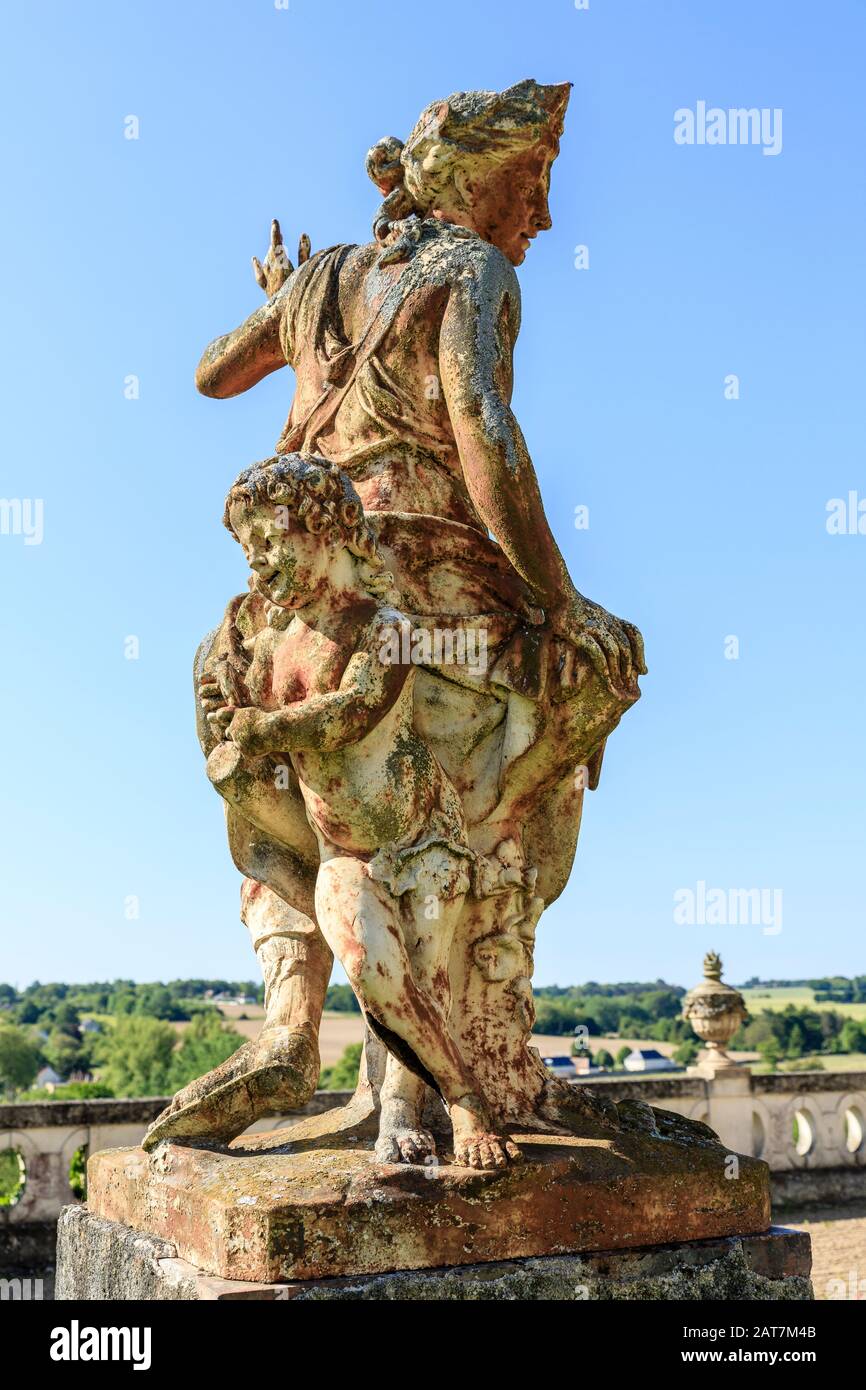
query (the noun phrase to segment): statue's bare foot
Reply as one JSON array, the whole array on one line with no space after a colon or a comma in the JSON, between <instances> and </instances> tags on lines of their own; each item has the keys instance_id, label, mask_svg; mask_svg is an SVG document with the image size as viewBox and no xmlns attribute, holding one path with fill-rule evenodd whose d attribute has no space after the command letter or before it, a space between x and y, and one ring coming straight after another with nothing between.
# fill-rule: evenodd
<instances>
[{"instance_id":1,"label":"statue's bare foot","mask_svg":"<svg viewBox=\"0 0 866 1390\"><path fill-rule=\"evenodd\" d=\"M381 1163L393 1163L424 1164L436 1157L435 1141L431 1133L423 1128L417 1127L379 1135L375 1147L375 1157Z\"/></svg>"},{"instance_id":2,"label":"statue's bare foot","mask_svg":"<svg viewBox=\"0 0 866 1390\"><path fill-rule=\"evenodd\" d=\"M246 1043L222 1064L180 1090L151 1125L142 1142L142 1147L149 1151L167 1139L195 1138L226 1141L236 1137L257 1120L300 1108L310 1100L316 1089L320 1068L317 1044L307 1033L293 1031L284 1026L264 1029L257 1039Z\"/></svg>"},{"instance_id":3,"label":"statue's bare foot","mask_svg":"<svg viewBox=\"0 0 866 1390\"><path fill-rule=\"evenodd\" d=\"M435 1141L432 1134L418 1123L417 1104L401 1098L383 1096L379 1127L379 1133L375 1147L375 1156L380 1163L393 1163L424 1164L436 1157Z\"/></svg>"},{"instance_id":4,"label":"statue's bare foot","mask_svg":"<svg viewBox=\"0 0 866 1390\"><path fill-rule=\"evenodd\" d=\"M488 1170L505 1168L510 1163L521 1162L523 1158L521 1151L511 1139L491 1128L488 1117L476 1103L464 1100L450 1107L450 1117L453 1125L455 1165Z\"/></svg>"}]
</instances>

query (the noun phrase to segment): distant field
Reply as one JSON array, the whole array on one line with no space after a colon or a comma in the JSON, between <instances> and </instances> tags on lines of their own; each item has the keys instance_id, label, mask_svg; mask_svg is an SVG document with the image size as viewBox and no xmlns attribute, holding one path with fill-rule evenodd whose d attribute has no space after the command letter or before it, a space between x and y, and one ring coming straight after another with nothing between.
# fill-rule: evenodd
<instances>
[{"instance_id":1,"label":"distant field","mask_svg":"<svg viewBox=\"0 0 866 1390\"><path fill-rule=\"evenodd\" d=\"M763 1010L780 1011L790 1004L800 1007L832 1011L861 1020L866 1019L866 1003L850 1004L829 1001L815 1002L814 991L811 987L760 987L752 989L744 989L742 993L750 1013L756 1015Z\"/></svg>"},{"instance_id":2,"label":"distant field","mask_svg":"<svg viewBox=\"0 0 866 1390\"><path fill-rule=\"evenodd\" d=\"M852 1072L861 1071L866 1072L866 1053L850 1053L835 1055L822 1055L808 1054L803 1060L813 1061L816 1070L823 1070L833 1072ZM784 1063L780 1069L784 1071L789 1070Z\"/></svg>"},{"instance_id":3,"label":"distant field","mask_svg":"<svg viewBox=\"0 0 866 1390\"><path fill-rule=\"evenodd\" d=\"M331 1011L324 1014L320 1031L320 1051L323 1066L330 1066L339 1058L346 1046L363 1040L363 1021L360 1015ZM222 1013L244 1037L255 1037L261 1026L263 1010L256 1006L220 1006ZM592 1037L588 1041L590 1049L593 1053L604 1047L614 1055L622 1046L654 1048L669 1057L673 1051L675 1044L637 1038ZM572 1040L571 1036L533 1035L532 1045L537 1047L542 1056L570 1054ZM180 1023L173 1025L182 1032L189 1024ZM238 1019L239 1013L247 1013L247 1019Z\"/></svg>"},{"instance_id":4,"label":"distant field","mask_svg":"<svg viewBox=\"0 0 866 1390\"><path fill-rule=\"evenodd\" d=\"M331 1011L324 1014L320 1031L320 1051L323 1066L333 1065L348 1044L363 1040L363 1021L360 1015ZM638 1038L591 1037L587 1043L593 1053L604 1047L614 1056L623 1046L653 1048L670 1057L676 1044ZM253 1005L242 1009L221 1005L221 1011L245 1037L255 1037L261 1026L263 1011ZM543 1056L569 1054L572 1042L571 1036L533 1035L531 1042ZM186 1022L173 1025L180 1031L187 1027ZM243 1011L248 1015L247 1019L239 1019L237 1015ZM741 1054L751 1056L758 1054Z\"/></svg>"},{"instance_id":5,"label":"distant field","mask_svg":"<svg viewBox=\"0 0 866 1390\"><path fill-rule=\"evenodd\" d=\"M866 1017L866 1004L814 1004L814 991L808 988L758 989L742 991L752 1016L764 1009L781 1010L788 1002L798 1006L833 1009L860 1019ZM320 1032L320 1049L322 1066L331 1066L338 1060L347 1046L363 1040L363 1020L359 1014L330 1011L324 1015ZM256 1003L244 1006L219 1005L221 1013L245 1039L258 1036L264 1014L263 1008ZM671 1056L676 1044L643 1038L590 1037L587 1044L594 1054L602 1047L614 1056L624 1046L631 1048L654 1048L666 1056ZM821 1058L815 1065L836 1071L866 1071L866 1055L860 1053ZM533 1035L531 1042L543 1056L570 1054L571 1036ZM731 1052L736 1060L754 1062L758 1060L757 1052ZM181 1034L189 1025L186 1021L172 1025ZM92 1015L102 1022L110 1023L108 1016Z\"/></svg>"}]
</instances>

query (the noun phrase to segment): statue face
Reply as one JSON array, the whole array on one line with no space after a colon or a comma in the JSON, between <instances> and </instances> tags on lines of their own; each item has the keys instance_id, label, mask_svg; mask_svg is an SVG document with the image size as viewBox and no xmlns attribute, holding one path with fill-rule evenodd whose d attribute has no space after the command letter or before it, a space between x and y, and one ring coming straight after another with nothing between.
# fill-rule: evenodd
<instances>
[{"instance_id":1,"label":"statue face","mask_svg":"<svg viewBox=\"0 0 866 1390\"><path fill-rule=\"evenodd\" d=\"M239 500L230 507L230 520L251 569L256 576L256 590L282 608L300 609L320 595L326 587L333 548L326 536L312 534L287 508L278 504L254 507Z\"/></svg>"},{"instance_id":2,"label":"statue face","mask_svg":"<svg viewBox=\"0 0 866 1390\"><path fill-rule=\"evenodd\" d=\"M455 201L453 206L435 209L437 214L460 225L468 226L485 240L498 247L515 267L522 263L531 240L541 231L550 228L549 194L551 165L555 156L549 148L537 147L503 164L489 164L476 173L469 169L456 169L454 177Z\"/></svg>"}]
</instances>

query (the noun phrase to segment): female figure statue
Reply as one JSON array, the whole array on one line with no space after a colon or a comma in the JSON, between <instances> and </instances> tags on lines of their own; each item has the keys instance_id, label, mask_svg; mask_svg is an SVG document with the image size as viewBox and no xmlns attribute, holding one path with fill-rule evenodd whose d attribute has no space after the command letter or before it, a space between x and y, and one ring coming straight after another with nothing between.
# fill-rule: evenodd
<instances>
[{"instance_id":1,"label":"female figure statue","mask_svg":"<svg viewBox=\"0 0 866 1390\"><path fill-rule=\"evenodd\" d=\"M544 87L528 79L502 93L461 92L426 108L405 144L388 137L371 149L366 168L384 197L367 245L340 245L311 255L303 242L297 270L287 261L277 223L265 263L253 265L268 302L238 328L210 343L198 367L196 386L209 397L233 397L288 363L295 370L295 395L275 453L322 457L349 477L415 632L484 630L485 671L422 659L414 685L414 722L460 797L477 872L452 949L450 1004L453 1033L500 1123L564 1123L575 1098L551 1081L527 1044L532 1022L532 948L537 917L565 886L574 856L584 788L596 782L605 739L639 694L637 679L645 670L640 633L576 591L548 524L532 462L511 406L513 352L521 317L516 270L536 234L550 227L549 186L569 95L569 84ZM296 782L289 777L277 826L268 796L248 778L225 785L230 848L245 878L241 907L265 974L267 1014L261 1037L182 1092L152 1127L147 1146L176 1134L232 1137L264 1113L281 1113L309 1100L319 1071L316 1038L332 958L315 921L316 845ZM232 599L221 627L201 647L196 664L200 739L207 755L220 739L207 717L228 704L243 707L249 648L269 618L260 594ZM381 1091L379 1158L414 1161L431 1150L420 1112L429 1078L399 1037L387 1035L388 1065Z\"/></svg>"}]
</instances>

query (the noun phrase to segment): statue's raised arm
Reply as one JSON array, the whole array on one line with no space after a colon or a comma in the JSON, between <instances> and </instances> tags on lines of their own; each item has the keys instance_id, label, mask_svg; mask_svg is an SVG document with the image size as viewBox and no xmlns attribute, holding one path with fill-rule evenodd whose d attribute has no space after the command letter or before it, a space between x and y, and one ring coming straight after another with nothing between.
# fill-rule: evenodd
<instances>
[{"instance_id":1,"label":"statue's raised arm","mask_svg":"<svg viewBox=\"0 0 866 1390\"><path fill-rule=\"evenodd\" d=\"M237 329L216 339L205 349L196 372L196 387L203 395L218 398L229 398L244 392L274 371L286 365L280 341L280 328L285 299L279 295L295 269L286 253L279 223L275 218L272 223L270 245L263 264L252 256L252 267L256 281L268 297L268 302L254 313ZM298 261L301 265L309 258L310 246L309 239L304 233L299 241Z\"/></svg>"}]
</instances>

